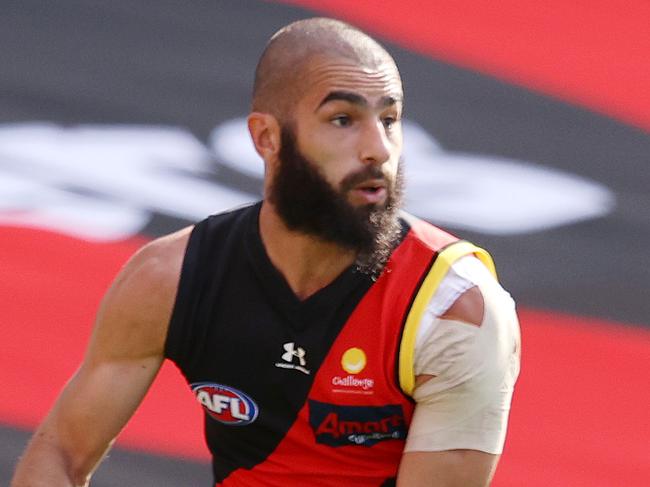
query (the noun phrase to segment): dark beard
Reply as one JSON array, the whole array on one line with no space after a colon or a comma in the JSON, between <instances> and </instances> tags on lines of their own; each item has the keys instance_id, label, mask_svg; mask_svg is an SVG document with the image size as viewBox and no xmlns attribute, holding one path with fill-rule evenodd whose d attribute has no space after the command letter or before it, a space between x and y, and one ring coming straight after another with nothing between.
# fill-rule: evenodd
<instances>
[{"instance_id":1,"label":"dark beard","mask_svg":"<svg viewBox=\"0 0 650 487\"><path fill-rule=\"evenodd\" d=\"M278 170L272 180L268 197L289 229L310 235L358 252L356 267L375 278L381 273L400 235L401 230L398 216L402 195L403 176L400 164L395 181L389 180L377 166L369 165L362 171L349 175L342 181L340 191L335 190L325 179L317 168L298 149L293 132L290 128L283 126ZM369 179L382 179L386 181L387 199L382 205L371 204L359 207L350 204L346 198L347 193L357 185Z\"/></svg>"}]
</instances>

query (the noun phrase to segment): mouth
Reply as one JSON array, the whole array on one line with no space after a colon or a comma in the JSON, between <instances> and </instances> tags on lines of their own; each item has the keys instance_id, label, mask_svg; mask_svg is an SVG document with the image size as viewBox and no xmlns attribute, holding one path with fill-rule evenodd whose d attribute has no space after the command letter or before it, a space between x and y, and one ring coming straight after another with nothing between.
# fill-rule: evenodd
<instances>
[{"instance_id":1,"label":"mouth","mask_svg":"<svg viewBox=\"0 0 650 487\"><path fill-rule=\"evenodd\" d=\"M372 179L363 182L354 187L355 190L359 190L372 192L376 192L382 189L385 189L386 185L385 181L382 179Z\"/></svg>"},{"instance_id":2,"label":"mouth","mask_svg":"<svg viewBox=\"0 0 650 487\"><path fill-rule=\"evenodd\" d=\"M368 180L354 187L352 192L354 199L359 200L359 203L364 204L374 204L382 202L386 197L387 193L385 180Z\"/></svg>"}]
</instances>

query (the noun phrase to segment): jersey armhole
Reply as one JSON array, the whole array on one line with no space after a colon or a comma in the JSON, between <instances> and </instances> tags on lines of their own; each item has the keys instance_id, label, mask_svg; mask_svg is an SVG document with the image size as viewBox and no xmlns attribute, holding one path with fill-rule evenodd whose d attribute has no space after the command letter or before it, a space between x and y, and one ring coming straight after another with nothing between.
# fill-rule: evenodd
<instances>
[{"instance_id":1,"label":"jersey armhole","mask_svg":"<svg viewBox=\"0 0 650 487\"><path fill-rule=\"evenodd\" d=\"M496 270L492 259L488 252L467 241L461 240L448 245L439 251L432 266L423 280L415 295L405 321L400 342L398 356L398 376L400 388L407 396L412 397L415 386L414 360L416 340L418 329L428 304L434 295L443 279L454 262L464 256L472 254L481 260L496 279Z\"/></svg>"},{"instance_id":2,"label":"jersey armhole","mask_svg":"<svg viewBox=\"0 0 650 487\"><path fill-rule=\"evenodd\" d=\"M186 328L186 318L192 305L192 297L196 279L196 271L200 255L200 245L204 222L199 222L191 231L184 253L176 295L165 341L164 356L177 364L183 360L184 351L187 350L189 337Z\"/></svg>"}]
</instances>

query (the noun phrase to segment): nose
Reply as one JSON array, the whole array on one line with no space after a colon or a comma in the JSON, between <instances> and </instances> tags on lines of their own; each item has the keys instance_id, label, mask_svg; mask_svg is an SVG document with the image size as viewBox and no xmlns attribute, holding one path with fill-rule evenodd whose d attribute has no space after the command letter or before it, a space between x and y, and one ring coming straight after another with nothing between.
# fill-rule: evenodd
<instances>
[{"instance_id":1,"label":"nose","mask_svg":"<svg viewBox=\"0 0 650 487\"><path fill-rule=\"evenodd\" d=\"M392 146L392 142L387 136L385 127L381 121L368 121L368 123L364 124L361 131L359 143L359 159L365 164L381 165L390 159Z\"/></svg>"}]
</instances>

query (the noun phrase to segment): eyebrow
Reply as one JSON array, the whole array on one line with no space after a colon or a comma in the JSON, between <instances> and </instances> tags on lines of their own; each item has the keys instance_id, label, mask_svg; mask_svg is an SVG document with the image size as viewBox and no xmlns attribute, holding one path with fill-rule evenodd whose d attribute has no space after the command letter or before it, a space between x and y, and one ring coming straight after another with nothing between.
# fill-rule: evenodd
<instances>
[{"instance_id":1,"label":"eyebrow","mask_svg":"<svg viewBox=\"0 0 650 487\"><path fill-rule=\"evenodd\" d=\"M368 100L364 97L356 93L347 91L332 91L325 96L318 106L317 110L330 101L345 101L352 104L364 107L368 106ZM388 107L402 101L401 97L389 96L385 96L380 99L378 106L381 107Z\"/></svg>"}]
</instances>

